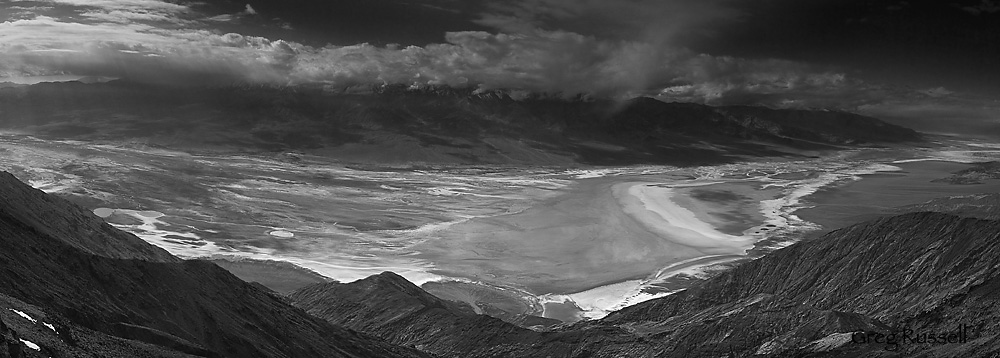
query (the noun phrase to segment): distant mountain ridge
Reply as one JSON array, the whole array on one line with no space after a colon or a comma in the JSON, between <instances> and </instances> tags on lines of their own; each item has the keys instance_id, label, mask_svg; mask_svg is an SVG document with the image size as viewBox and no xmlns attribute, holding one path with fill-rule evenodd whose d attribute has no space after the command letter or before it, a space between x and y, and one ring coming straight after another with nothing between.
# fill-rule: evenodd
<instances>
[{"instance_id":1,"label":"distant mountain ridge","mask_svg":"<svg viewBox=\"0 0 1000 358\"><path fill-rule=\"evenodd\" d=\"M967 217L991 220L1000 220L1000 193L983 193L985 194L940 198L919 204L909 205L896 210L903 212L930 211L946 213L962 217Z\"/></svg>"},{"instance_id":2,"label":"distant mountain ridge","mask_svg":"<svg viewBox=\"0 0 1000 358\"><path fill-rule=\"evenodd\" d=\"M172 88L115 81L104 83L45 83L24 87L0 89L0 128L50 138L107 141L134 141L183 150L304 151L352 162L491 164L622 164L645 163L692 165L731 162L758 156L803 156L812 151L864 144L915 142L922 139L918 132L859 115L832 111L781 110L744 106L714 107L685 103L666 103L646 97L624 101L578 98L566 99L536 94L515 95L501 90L480 92L446 87L409 88L401 86L376 87L359 93L330 91L312 87L243 86L191 88Z\"/></svg>"}]
</instances>

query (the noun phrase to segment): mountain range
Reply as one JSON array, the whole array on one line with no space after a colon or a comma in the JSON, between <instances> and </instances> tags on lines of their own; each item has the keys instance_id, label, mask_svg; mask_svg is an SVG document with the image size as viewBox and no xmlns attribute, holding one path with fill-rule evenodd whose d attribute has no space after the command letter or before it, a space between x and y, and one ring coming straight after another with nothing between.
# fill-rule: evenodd
<instances>
[{"instance_id":1,"label":"mountain range","mask_svg":"<svg viewBox=\"0 0 1000 358\"><path fill-rule=\"evenodd\" d=\"M533 165L600 164L626 165L638 163L694 165L725 163L763 156L807 157L846 146L917 142L923 138L918 132L869 117L839 111L775 109L745 106L714 107L687 103L669 103L643 97L624 100L565 98L556 95L522 94L500 90L484 92L446 87L409 88L395 85L356 89L236 85L220 87L170 88L118 81L90 83L67 82L0 88L0 129L45 138L138 144L188 151L231 151L265 153L304 152L350 162L385 163L504 164Z\"/></svg>"}]
</instances>

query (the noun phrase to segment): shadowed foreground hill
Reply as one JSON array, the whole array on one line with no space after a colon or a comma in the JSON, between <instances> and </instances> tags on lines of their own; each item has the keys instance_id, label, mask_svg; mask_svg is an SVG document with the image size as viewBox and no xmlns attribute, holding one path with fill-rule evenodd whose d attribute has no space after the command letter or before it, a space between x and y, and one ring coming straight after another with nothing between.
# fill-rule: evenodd
<instances>
[{"instance_id":1,"label":"shadowed foreground hill","mask_svg":"<svg viewBox=\"0 0 1000 358\"><path fill-rule=\"evenodd\" d=\"M492 354L494 347L512 344L529 344L537 340L537 332L530 331L487 315L476 314L472 308L462 303L444 301L424 291L402 277L392 272L383 273L347 284L337 283L324 283L307 286L292 293L289 298L292 303L316 316L324 318L335 324L341 325L382 337L394 343L413 347L433 353L456 357ZM557 348L564 351L572 351L572 345L566 344Z\"/></svg>"},{"instance_id":2,"label":"shadowed foreground hill","mask_svg":"<svg viewBox=\"0 0 1000 358\"><path fill-rule=\"evenodd\" d=\"M409 343L443 356L598 357L985 357L1000 351L1000 222L961 217L943 213L910 213L851 226L807 242L799 243L738 267L683 292L626 308L601 320L581 323L549 332L537 332L451 310L437 302L421 298L427 295L401 283L399 277L389 274L349 284L317 284L292 293L292 302L325 319L400 343ZM962 328L961 343L936 344L899 341L897 345L861 341L856 331L889 334L898 328L945 336ZM373 314L364 307L369 302L396 302Z\"/></svg>"},{"instance_id":3,"label":"shadowed foreground hill","mask_svg":"<svg viewBox=\"0 0 1000 358\"><path fill-rule=\"evenodd\" d=\"M95 216L83 215L84 209L26 186L7 173L1 173L0 190L5 196L0 203L0 313L0 333L23 352L55 357L109 356L114 357L154 356L172 357L187 354L212 357L413 357L423 354L330 324L289 305L277 295L240 280L220 267L205 261L183 261L170 256L135 237L106 226ZM15 335L30 337L29 341L39 346L38 351L13 339ZM37 322L11 313L24 312ZM113 250L106 255L101 251L102 244ZM136 257L160 259L151 261ZM54 324L50 330L44 323Z\"/></svg>"}]
</instances>

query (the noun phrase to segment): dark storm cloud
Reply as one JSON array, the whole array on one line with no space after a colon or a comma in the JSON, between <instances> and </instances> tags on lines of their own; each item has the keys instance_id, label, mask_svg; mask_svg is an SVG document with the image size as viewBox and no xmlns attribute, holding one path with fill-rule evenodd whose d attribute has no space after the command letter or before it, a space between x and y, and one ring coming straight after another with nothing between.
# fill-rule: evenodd
<instances>
[{"instance_id":1,"label":"dark storm cloud","mask_svg":"<svg viewBox=\"0 0 1000 358\"><path fill-rule=\"evenodd\" d=\"M1000 3L995 1L987 0L981 0L979 4L961 6L962 10L974 15L978 15L986 13L989 14L1000 12Z\"/></svg>"},{"instance_id":2,"label":"dark storm cloud","mask_svg":"<svg viewBox=\"0 0 1000 358\"><path fill-rule=\"evenodd\" d=\"M258 32L261 28L226 28L223 32L237 32L273 38L282 37L315 47L330 45L345 46L366 43L381 46L392 44L423 46L443 42L445 33L459 31L485 31L491 29L472 22L476 14L481 12L483 0L331 0L327 1L305 0L246 0L245 4L250 5L262 19L274 20L296 30L293 32ZM244 2L221 0L200 0L195 8L231 14L244 10Z\"/></svg>"},{"instance_id":3,"label":"dark storm cloud","mask_svg":"<svg viewBox=\"0 0 1000 358\"><path fill-rule=\"evenodd\" d=\"M610 39L642 41L659 45L693 34L710 34L718 23L736 20L744 13L732 6L733 0L636 0L614 1L588 0L514 0L489 2L486 11L482 12L477 22L497 29L503 32L514 33L539 29L568 31Z\"/></svg>"},{"instance_id":4,"label":"dark storm cloud","mask_svg":"<svg viewBox=\"0 0 1000 358\"><path fill-rule=\"evenodd\" d=\"M997 1L967 0L931 1L872 0L771 0L767 1L742 1L729 4L744 14L735 21L717 23L716 32L719 36L692 38L682 44L699 52L747 58L776 58L844 68L854 77L864 81L903 84L919 88L944 86L958 90L978 92L987 91L1000 95L1000 66L994 65L1000 62L1000 12L991 12Z\"/></svg>"},{"instance_id":5,"label":"dark storm cloud","mask_svg":"<svg viewBox=\"0 0 1000 358\"><path fill-rule=\"evenodd\" d=\"M151 0L132 0L118 9L111 1L59 0L65 3L92 5L78 14L91 20L83 23L46 17L0 23L7 70L40 74L65 73L122 77L147 81L203 82L246 81L281 83L321 83L336 87L388 83L398 83L416 86L435 85L470 86L483 89L502 88L561 93L571 95L632 96L646 94L708 103L726 102L726 96L777 96L790 91L811 91L825 84L837 86L843 75L814 70L805 65L786 61L756 60L709 56L669 44L674 26L695 28L702 22L727 16L716 3L703 2L696 6L684 1L635 1L632 7L611 7L596 1L536 0L504 7L490 6L487 11L515 13L539 6L533 14L521 14L528 22L552 16L566 23L601 15L600 22L613 25L635 16L660 16L662 21L634 28L636 40L601 33L587 34L532 26L508 32L457 31L444 34L444 41L423 46L330 45L319 47L255 36L224 34L199 27L190 7ZM163 27L161 23L186 26Z\"/></svg>"},{"instance_id":6,"label":"dark storm cloud","mask_svg":"<svg viewBox=\"0 0 1000 358\"><path fill-rule=\"evenodd\" d=\"M878 83L893 76L872 76L873 61L846 45L873 26L884 28L913 22L885 16L913 11L907 3L848 0L844 2L634 0L613 2L596 0L436 1L409 4L390 0L315 2L250 1L246 3L197 2L188 4L150 0L48 0L50 16L22 16L0 23L0 76L72 74L115 77L159 83L188 84L243 82L324 84L332 88L388 83L417 86L447 85L622 97L648 95L664 100L722 104L758 104L776 107L849 109L889 115L913 115L920 108L915 101L944 108L957 108L953 99L966 95L963 87L947 84L921 83L917 77L932 78L932 71L912 71L917 90L899 90ZM957 5L948 5L952 16L979 21L989 16L989 3L975 3L977 15ZM324 43L315 39L324 33L339 39L372 39L369 43ZM948 61L937 67L953 72L970 66L950 66ZM902 68L927 58L890 63ZM975 113L984 120L993 114L990 108ZM939 35L921 35L934 47ZM818 51L829 46L849 55ZM424 16L442 23L427 28ZM886 39L876 39L858 44L882 44ZM274 25L291 20L290 30Z\"/></svg>"}]
</instances>

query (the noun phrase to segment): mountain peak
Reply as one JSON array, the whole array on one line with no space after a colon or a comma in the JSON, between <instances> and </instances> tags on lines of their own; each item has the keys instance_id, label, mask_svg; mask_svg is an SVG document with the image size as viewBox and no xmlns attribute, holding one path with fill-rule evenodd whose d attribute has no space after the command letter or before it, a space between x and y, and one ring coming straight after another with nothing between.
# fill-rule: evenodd
<instances>
[{"instance_id":1,"label":"mountain peak","mask_svg":"<svg viewBox=\"0 0 1000 358\"><path fill-rule=\"evenodd\" d=\"M385 271L379 274L371 276L363 280L368 280L370 279L382 283L386 283L400 286L406 288L413 287L417 287L411 282L407 280L403 277L391 271Z\"/></svg>"}]
</instances>

